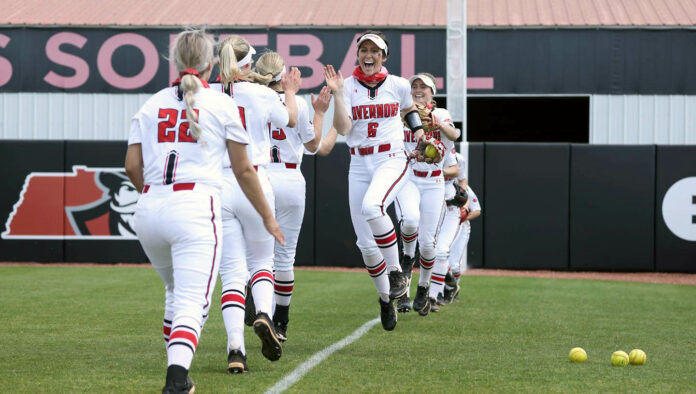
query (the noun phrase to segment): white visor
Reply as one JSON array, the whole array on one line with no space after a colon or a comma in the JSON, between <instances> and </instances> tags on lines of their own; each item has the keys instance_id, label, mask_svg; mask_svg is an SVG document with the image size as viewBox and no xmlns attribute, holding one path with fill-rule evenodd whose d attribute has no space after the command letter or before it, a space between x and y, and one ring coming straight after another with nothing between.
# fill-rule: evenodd
<instances>
[{"instance_id":1,"label":"white visor","mask_svg":"<svg viewBox=\"0 0 696 394\"><path fill-rule=\"evenodd\" d=\"M281 72L275 77L273 79L274 82L279 82L286 73L286 67L284 66Z\"/></svg>"},{"instance_id":2,"label":"white visor","mask_svg":"<svg viewBox=\"0 0 696 394\"><path fill-rule=\"evenodd\" d=\"M237 65L240 69L250 63L252 59L252 55L256 54L256 52L254 48L250 45L249 46L249 50L246 56L242 59L237 62Z\"/></svg>"},{"instance_id":3,"label":"white visor","mask_svg":"<svg viewBox=\"0 0 696 394\"><path fill-rule=\"evenodd\" d=\"M422 74L418 74L409 78L409 82L412 86L413 82L417 79L420 79L426 86L430 87L433 93L433 95L435 95L437 91L435 83L431 78L426 75Z\"/></svg>"},{"instance_id":4,"label":"white visor","mask_svg":"<svg viewBox=\"0 0 696 394\"><path fill-rule=\"evenodd\" d=\"M369 40L373 42L379 48L385 51L385 55L388 55L388 48L386 43L382 38L375 34L366 34L360 38L357 44L358 48L359 48L362 43L367 40Z\"/></svg>"}]
</instances>

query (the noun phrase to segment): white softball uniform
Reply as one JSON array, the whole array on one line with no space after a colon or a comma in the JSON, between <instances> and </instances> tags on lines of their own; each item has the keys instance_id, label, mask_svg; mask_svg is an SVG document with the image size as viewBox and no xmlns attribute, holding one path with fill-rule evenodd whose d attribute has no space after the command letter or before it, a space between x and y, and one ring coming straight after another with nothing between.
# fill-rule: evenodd
<instances>
[{"instance_id":1,"label":"white softball uniform","mask_svg":"<svg viewBox=\"0 0 696 394\"><path fill-rule=\"evenodd\" d=\"M436 258L431 280L430 293L430 298L436 298L438 293L443 292L444 281L449 265L450 248L457 236L460 228L459 223L459 207L445 203L444 208L444 213L441 217L436 240ZM445 192L445 202L453 198L455 193L454 187L452 183L457 181L457 177L450 179L446 179ZM456 156L452 151L448 151L445 156L445 168L457 164Z\"/></svg>"},{"instance_id":2,"label":"white softball uniform","mask_svg":"<svg viewBox=\"0 0 696 394\"><path fill-rule=\"evenodd\" d=\"M427 269L433 268L435 253L435 238L444 202L444 185L443 168L444 160L438 163L431 164L412 160L410 164L411 180L398 194L395 205L397 212L397 217L401 217L402 243L404 255L413 257L415 250L415 240L417 236L421 258L420 265ZM438 130L433 130L425 133L425 138L434 138L443 142L447 152L454 152L454 142L448 138ZM404 138L404 146L409 154L417 147L417 141L412 131L407 128L403 128ZM454 126L447 110L436 108L433 112L442 122ZM420 283L427 284L430 279L430 272L421 273Z\"/></svg>"},{"instance_id":3,"label":"white softball uniform","mask_svg":"<svg viewBox=\"0 0 696 394\"><path fill-rule=\"evenodd\" d=\"M144 164L145 186L137 204L135 218L138 237L148 258L164 282L166 289L164 323L164 333L168 346L169 364L176 363L188 369L207 315L219 268L222 230L220 201L221 165L226 154L226 139L247 144L248 138L242 127L234 100L220 93L201 87L195 94L195 108L200 116L198 122L203 130L199 142L191 137L185 113L186 106L177 96L178 87L170 87L160 91L147 101L133 119L129 136L129 144L141 144Z\"/></svg>"},{"instance_id":4,"label":"white softball uniform","mask_svg":"<svg viewBox=\"0 0 696 394\"><path fill-rule=\"evenodd\" d=\"M296 127L278 126L272 123L271 130L271 144L270 155L271 161L268 165L268 174L275 197L275 211L276 219L285 238L285 245L275 242L274 268L278 271L288 271L293 269L297 245L305 210L306 188L306 183L300 168L305 144L315 139L315 133L306 101L297 98L298 112L298 122ZM280 98L285 99L283 93Z\"/></svg>"},{"instance_id":5,"label":"white softball uniform","mask_svg":"<svg viewBox=\"0 0 696 394\"><path fill-rule=\"evenodd\" d=\"M373 87L369 87L351 76L344 81L343 96L352 127L345 137L351 153L349 175L349 202L352 222L357 236L357 244L361 251L367 269L372 277L377 290L381 295L388 294L389 284L386 275L388 269L400 270L396 237L393 224L386 212L387 207L392 203L409 178L407 157L403 147L403 129L400 111L412 107L413 103L410 91L410 85L406 79L389 74L383 81Z\"/></svg>"},{"instance_id":6,"label":"white softball uniform","mask_svg":"<svg viewBox=\"0 0 696 394\"><path fill-rule=\"evenodd\" d=\"M273 284L273 252L275 239L265 228L263 220L243 193L228 163L225 163L222 194L222 216L224 235L220 273L222 284L222 300L223 318L228 334L228 350L240 348L244 353L243 322L239 315L243 316L244 301L239 305L239 298L244 296L247 276L251 277L251 288L257 313L263 312L272 315ZM257 171L259 180L268 204L273 207L275 203L272 189L266 173L266 166L270 161L270 124L288 124L288 113L278 94L268 87L244 81L239 81L226 88L221 84L211 84L211 89L222 91L235 99L242 123L250 138L250 143L247 150L250 160Z\"/></svg>"},{"instance_id":7,"label":"white softball uniform","mask_svg":"<svg viewBox=\"0 0 696 394\"><path fill-rule=\"evenodd\" d=\"M452 245L450 251L450 267L454 273L467 271L467 258L466 253L468 242L470 238L471 226L470 222L466 219L461 225L460 233ZM477 196L471 188L467 184L467 191L470 203L469 207L470 212L481 211L481 205Z\"/></svg>"}]
</instances>

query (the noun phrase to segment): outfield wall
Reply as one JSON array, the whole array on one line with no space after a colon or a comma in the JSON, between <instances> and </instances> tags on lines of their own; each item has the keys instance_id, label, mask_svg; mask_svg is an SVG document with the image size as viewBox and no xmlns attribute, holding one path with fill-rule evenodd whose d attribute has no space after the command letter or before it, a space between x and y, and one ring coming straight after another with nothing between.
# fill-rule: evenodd
<instances>
[{"instance_id":1,"label":"outfield wall","mask_svg":"<svg viewBox=\"0 0 696 394\"><path fill-rule=\"evenodd\" d=\"M696 146L547 144L471 143L469 147L469 181L483 203L483 216L473 222L468 261L471 267L519 269L696 272ZM0 261L85 262L142 262L147 261L130 226L137 195L126 180L122 168L126 147L123 141L4 141L0 146L0 164L5 186L0 194ZM297 265L362 266L362 261L355 243L347 202L347 171L349 155L343 143L338 145L330 157L306 157L301 168L307 180L307 207L297 257Z\"/></svg>"}]
</instances>

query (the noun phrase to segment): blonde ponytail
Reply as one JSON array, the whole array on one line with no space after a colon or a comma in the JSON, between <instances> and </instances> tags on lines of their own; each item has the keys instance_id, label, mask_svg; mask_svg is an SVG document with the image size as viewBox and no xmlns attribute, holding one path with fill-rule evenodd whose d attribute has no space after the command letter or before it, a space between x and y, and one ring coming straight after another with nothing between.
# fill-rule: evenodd
<instances>
[{"instance_id":1,"label":"blonde ponytail","mask_svg":"<svg viewBox=\"0 0 696 394\"><path fill-rule=\"evenodd\" d=\"M273 75L261 75L255 71L251 71L247 77L248 80L257 83L268 86L273 79Z\"/></svg>"},{"instance_id":2,"label":"blonde ponytail","mask_svg":"<svg viewBox=\"0 0 696 394\"><path fill-rule=\"evenodd\" d=\"M187 69L191 69L203 73L213 61L213 49L214 45L212 40L203 29L195 30L189 29L178 34L173 43L171 49L170 57L174 62L179 72ZM181 77L180 89L184 92L183 98L186 106L186 116L189 123L189 130L193 138L198 141L205 142L201 140L203 129L198 123L198 116L194 109L195 99L195 94L199 88L203 86L201 81L196 75L186 74Z\"/></svg>"},{"instance_id":3,"label":"blonde ponytail","mask_svg":"<svg viewBox=\"0 0 696 394\"><path fill-rule=\"evenodd\" d=\"M245 80L253 82L258 82L267 85L272 80L272 76L262 76L253 71L249 68L240 69L236 63L245 57L249 52L251 47L247 40L240 36L236 35L231 35L224 40L220 45L219 49L220 67L220 71L221 81L225 84L232 83L236 80Z\"/></svg>"},{"instance_id":4,"label":"blonde ponytail","mask_svg":"<svg viewBox=\"0 0 696 394\"><path fill-rule=\"evenodd\" d=\"M257 60L255 69L256 73L255 74L263 80L257 80L257 82L266 85L270 84L283 70L284 66L284 60L277 52L271 51L266 51Z\"/></svg>"},{"instance_id":5,"label":"blonde ponytail","mask_svg":"<svg viewBox=\"0 0 696 394\"><path fill-rule=\"evenodd\" d=\"M180 86L184 93L183 97L186 107L186 116L189 123L189 131L191 135L196 141L200 140L203 131L201 127L198 123L198 115L193 107L195 103L195 94L202 85L200 79L193 75L187 74L182 77Z\"/></svg>"}]
</instances>

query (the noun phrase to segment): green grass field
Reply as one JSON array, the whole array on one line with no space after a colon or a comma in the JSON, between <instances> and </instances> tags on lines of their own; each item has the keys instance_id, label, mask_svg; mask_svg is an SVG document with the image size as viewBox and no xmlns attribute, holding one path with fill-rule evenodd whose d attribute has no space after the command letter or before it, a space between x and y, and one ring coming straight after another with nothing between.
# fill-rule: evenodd
<instances>
[{"instance_id":1,"label":"green grass field","mask_svg":"<svg viewBox=\"0 0 696 394\"><path fill-rule=\"evenodd\" d=\"M400 314L395 332L384 332L379 324L358 340L335 353L293 385L287 392L610 392L694 392L696 380L693 358L696 353L696 286L557 279L478 277L464 277L460 302L443 307L442 312L423 318L414 313ZM166 357L161 331L164 286L152 268L102 267L0 267L0 316L5 332L0 338L0 386L7 392L159 392L164 384ZM247 327L248 375L226 375L226 337L219 311L219 287L191 371L198 393L239 392L264 392L314 354L345 337L379 314L376 292L367 273L297 271L288 340L281 360L271 363L262 357L258 338ZM608 360L613 350L629 351L634 348L644 349L649 357L645 366L613 367ZM578 345L588 352L588 362L576 365L568 361L568 351Z\"/></svg>"}]
</instances>

